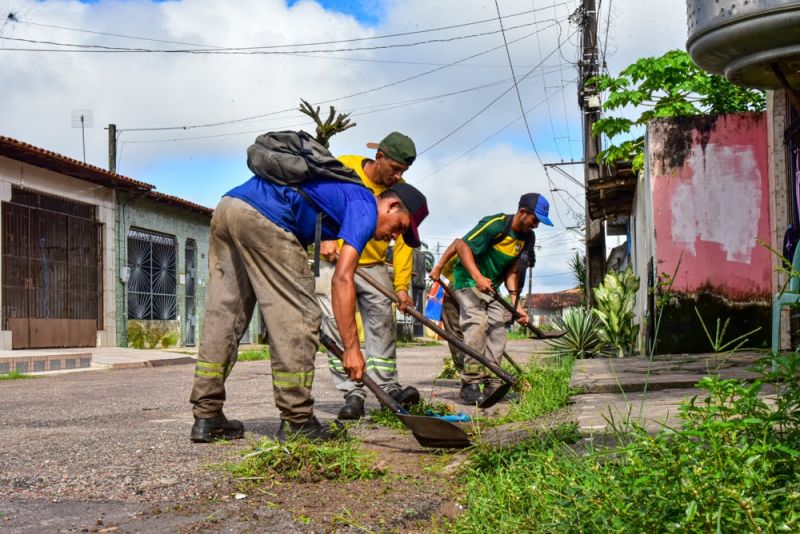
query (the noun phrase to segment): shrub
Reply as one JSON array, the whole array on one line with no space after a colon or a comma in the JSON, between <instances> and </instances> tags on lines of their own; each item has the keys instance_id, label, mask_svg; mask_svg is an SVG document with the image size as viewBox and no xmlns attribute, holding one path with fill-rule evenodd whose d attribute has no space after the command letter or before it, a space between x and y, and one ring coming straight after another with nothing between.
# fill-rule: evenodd
<instances>
[{"instance_id":1,"label":"shrub","mask_svg":"<svg viewBox=\"0 0 800 534\"><path fill-rule=\"evenodd\" d=\"M548 341L549 346L554 349L557 353L567 355L576 358L586 358L602 352L604 343L600 336L600 321L592 312L580 307L566 309L555 320L557 328L567 332L564 336Z\"/></svg>"},{"instance_id":2,"label":"shrub","mask_svg":"<svg viewBox=\"0 0 800 534\"><path fill-rule=\"evenodd\" d=\"M640 283L639 278L634 275L630 265L622 274L612 271L606 274L604 282L594 290L593 295L596 305L594 311L601 323L600 335L603 340L614 347L620 357L634 353L634 349L639 331L639 325L633 325L635 299Z\"/></svg>"}]
</instances>

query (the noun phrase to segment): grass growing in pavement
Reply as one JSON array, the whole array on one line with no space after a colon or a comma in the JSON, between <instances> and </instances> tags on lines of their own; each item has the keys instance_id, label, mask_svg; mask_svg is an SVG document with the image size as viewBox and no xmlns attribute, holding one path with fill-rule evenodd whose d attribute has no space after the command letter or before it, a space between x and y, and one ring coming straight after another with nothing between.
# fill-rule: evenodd
<instances>
[{"instance_id":1,"label":"grass growing in pavement","mask_svg":"<svg viewBox=\"0 0 800 534\"><path fill-rule=\"evenodd\" d=\"M525 367L525 372L518 377L518 398L511 401L508 412L503 416L499 418L481 420L482 424L492 426L519 421L527 421L554 411L566 405L572 393L569 385L574 359L570 357L554 355L534 362ZM515 371L509 371L510 374L515 375Z\"/></svg>"},{"instance_id":2,"label":"grass growing in pavement","mask_svg":"<svg viewBox=\"0 0 800 534\"><path fill-rule=\"evenodd\" d=\"M265 347L261 350L242 351L238 353L237 361L252 361L269 360L270 356L269 347Z\"/></svg>"},{"instance_id":3,"label":"grass growing in pavement","mask_svg":"<svg viewBox=\"0 0 800 534\"><path fill-rule=\"evenodd\" d=\"M267 438L251 444L251 449L245 451L241 462L224 465L237 479L243 482L256 484L260 481L270 481L279 480L305 482L314 482L322 480L361 480L378 478L386 474L383 469L376 467L376 458L374 454L361 450L359 440L345 439L322 443L315 443L304 439L292 440L283 443Z\"/></svg>"},{"instance_id":4,"label":"grass growing in pavement","mask_svg":"<svg viewBox=\"0 0 800 534\"><path fill-rule=\"evenodd\" d=\"M762 363L762 378L752 383L708 377L698 382L698 396L681 404L682 424L676 428L664 428L653 436L631 421L616 425L616 447L591 449L580 454L566 446L569 436L553 436L546 440L532 440L514 448L495 449L479 447L461 476L465 489L465 514L448 526L451 531L574 532L796 532L800 530L800 385L796 378L800 366L800 356L777 356L778 371L770 370L771 362ZM774 402L764 403L764 394L774 395ZM771 384L780 385L777 395Z\"/></svg>"},{"instance_id":5,"label":"grass growing in pavement","mask_svg":"<svg viewBox=\"0 0 800 534\"><path fill-rule=\"evenodd\" d=\"M442 343L438 341L418 338L412 341L397 341L396 344L397 348L418 347L440 346Z\"/></svg>"},{"instance_id":6,"label":"grass growing in pavement","mask_svg":"<svg viewBox=\"0 0 800 534\"><path fill-rule=\"evenodd\" d=\"M386 427L401 430L407 430L404 424L392 411L385 407L378 409L373 409L369 410L369 414L371 422ZM455 414L454 407L445 403L439 402L430 402L423 400L412 406L408 411L413 415L426 415L426 412L431 412L440 415Z\"/></svg>"},{"instance_id":7,"label":"grass growing in pavement","mask_svg":"<svg viewBox=\"0 0 800 534\"><path fill-rule=\"evenodd\" d=\"M37 378L33 376L23 373L17 371L13 371L5 374L0 374L0 380L11 380L28 379Z\"/></svg>"}]
</instances>

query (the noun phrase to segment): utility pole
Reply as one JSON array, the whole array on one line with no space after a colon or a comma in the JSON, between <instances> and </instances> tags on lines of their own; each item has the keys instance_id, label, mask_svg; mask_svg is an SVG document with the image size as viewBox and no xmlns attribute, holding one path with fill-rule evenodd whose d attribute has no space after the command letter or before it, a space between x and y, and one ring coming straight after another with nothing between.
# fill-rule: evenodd
<instances>
[{"instance_id":1,"label":"utility pole","mask_svg":"<svg viewBox=\"0 0 800 534\"><path fill-rule=\"evenodd\" d=\"M117 132L115 124L109 124L107 129L108 131L108 158L109 162L108 165L110 173L116 173L116 165L117 145L116 147L117 136L116 132Z\"/></svg>"},{"instance_id":2,"label":"utility pole","mask_svg":"<svg viewBox=\"0 0 800 534\"><path fill-rule=\"evenodd\" d=\"M581 40L582 56L578 63L579 75L578 100L583 119L584 171L584 182L587 193L601 176L602 168L595 162L600 149L600 140L592 135L592 126L600 117L600 101L593 84L587 84L587 80L599 74L599 68L597 38L597 14L595 0L582 0L582 6L573 16L581 27ZM592 303L592 289L598 286L604 278L606 267L605 232L602 219L591 219L587 199L585 211L585 228L587 292L586 298L588 305Z\"/></svg>"}]
</instances>

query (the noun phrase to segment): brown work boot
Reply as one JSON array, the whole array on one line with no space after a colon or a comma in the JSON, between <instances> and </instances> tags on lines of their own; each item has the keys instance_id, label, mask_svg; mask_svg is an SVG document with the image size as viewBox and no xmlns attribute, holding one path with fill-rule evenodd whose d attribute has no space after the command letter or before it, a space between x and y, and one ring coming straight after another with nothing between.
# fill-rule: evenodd
<instances>
[{"instance_id":1,"label":"brown work boot","mask_svg":"<svg viewBox=\"0 0 800 534\"><path fill-rule=\"evenodd\" d=\"M205 443L211 442L220 439L228 439L226 440L241 439L244 437L244 427L243 423L237 420L228 420L223 413L217 416L209 418L201 418L195 417L195 421L191 431L190 439L194 442Z\"/></svg>"},{"instance_id":2,"label":"brown work boot","mask_svg":"<svg viewBox=\"0 0 800 534\"><path fill-rule=\"evenodd\" d=\"M310 419L302 423L297 423L285 420L282 420L278 431L275 438L280 442L296 439L305 439L318 442L329 441L345 438L346 433L343 427L339 425L324 425L319 422L316 417L312 415Z\"/></svg>"},{"instance_id":3,"label":"brown work boot","mask_svg":"<svg viewBox=\"0 0 800 534\"><path fill-rule=\"evenodd\" d=\"M420 401L420 394L418 390L412 386L405 386L407 387L390 392L389 395L400 405L407 409L416 404Z\"/></svg>"}]
</instances>

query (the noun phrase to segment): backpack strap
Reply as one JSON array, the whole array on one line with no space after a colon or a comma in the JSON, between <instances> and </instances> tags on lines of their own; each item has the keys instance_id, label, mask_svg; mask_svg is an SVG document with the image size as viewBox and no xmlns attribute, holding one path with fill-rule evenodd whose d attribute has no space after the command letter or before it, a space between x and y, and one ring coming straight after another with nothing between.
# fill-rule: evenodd
<instances>
[{"instance_id":1,"label":"backpack strap","mask_svg":"<svg viewBox=\"0 0 800 534\"><path fill-rule=\"evenodd\" d=\"M320 262L320 251L322 231L322 220L327 216L315 201L313 201L310 197L302 188L289 186L299 194L309 205L316 212L316 216L314 238L314 250L312 268L313 275L318 278L320 274L319 268Z\"/></svg>"}]
</instances>

